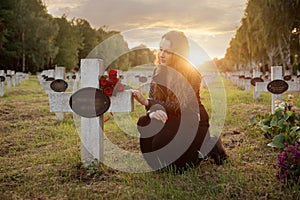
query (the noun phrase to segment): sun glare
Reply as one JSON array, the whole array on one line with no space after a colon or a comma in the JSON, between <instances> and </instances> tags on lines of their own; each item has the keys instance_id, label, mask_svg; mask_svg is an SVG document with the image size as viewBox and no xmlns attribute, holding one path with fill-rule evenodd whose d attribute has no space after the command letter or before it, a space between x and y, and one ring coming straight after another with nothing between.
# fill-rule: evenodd
<instances>
[{"instance_id":1,"label":"sun glare","mask_svg":"<svg viewBox=\"0 0 300 200\"><path fill-rule=\"evenodd\" d=\"M203 64L203 63L208 61L211 60L211 59L205 51L194 41L190 39L189 38L190 49L189 60L193 65L197 66Z\"/></svg>"}]
</instances>

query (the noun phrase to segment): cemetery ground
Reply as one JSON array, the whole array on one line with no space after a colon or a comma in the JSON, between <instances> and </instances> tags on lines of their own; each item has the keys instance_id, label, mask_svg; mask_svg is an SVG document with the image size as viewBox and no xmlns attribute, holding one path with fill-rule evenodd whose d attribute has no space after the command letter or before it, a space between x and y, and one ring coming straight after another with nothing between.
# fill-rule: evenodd
<instances>
[{"instance_id":1,"label":"cemetery ground","mask_svg":"<svg viewBox=\"0 0 300 200\"><path fill-rule=\"evenodd\" d=\"M188 170L179 175L167 170L137 174L127 173L115 170L101 164L93 164L85 168L80 161L80 139L74 124L72 113L66 113L64 122L57 122L54 113L49 112L48 97L41 88L36 77L32 75L28 80L6 92L4 97L0 98L0 199L300 199L299 188L283 186L275 176L276 170L273 166L277 161L278 151L266 145L271 141L264 138L262 134L256 132L249 126L250 118L258 113L264 114L271 111L271 93L262 93L260 99L253 100L253 87L251 92L241 91L229 81L224 79L227 98L227 114L222 136L223 143L229 155L229 159L225 164L220 166L214 165L212 160L204 161L197 167ZM138 152L139 148L138 138L127 136L119 129L112 119L105 122L105 133L110 140L121 148L129 151ZM203 90L201 99L210 112L210 98L208 90ZM133 120L137 120L139 115L144 114L144 108L135 104L135 110L131 115ZM300 108L299 93L293 92L296 106ZM108 112L105 117L109 117Z\"/></svg>"}]
</instances>

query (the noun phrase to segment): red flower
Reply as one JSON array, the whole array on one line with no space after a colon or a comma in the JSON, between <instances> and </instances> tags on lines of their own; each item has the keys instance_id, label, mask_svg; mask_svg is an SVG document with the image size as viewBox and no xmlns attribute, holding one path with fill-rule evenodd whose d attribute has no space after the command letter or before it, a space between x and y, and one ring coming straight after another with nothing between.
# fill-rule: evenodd
<instances>
[{"instance_id":1,"label":"red flower","mask_svg":"<svg viewBox=\"0 0 300 200\"><path fill-rule=\"evenodd\" d=\"M108 81L107 81L106 77L102 76L100 79L100 86L104 86L108 85Z\"/></svg>"},{"instance_id":2,"label":"red flower","mask_svg":"<svg viewBox=\"0 0 300 200\"><path fill-rule=\"evenodd\" d=\"M111 69L108 73L109 79L117 78L117 70Z\"/></svg>"},{"instance_id":3,"label":"red flower","mask_svg":"<svg viewBox=\"0 0 300 200\"><path fill-rule=\"evenodd\" d=\"M113 92L113 88L111 87L105 87L104 90L104 94L108 96L111 96Z\"/></svg>"},{"instance_id":4,"label":"red flower","mask_svg":"<svg viewBox=\"0 0 300 200\"><path fill-rule=\"evenodd\" d=\"M119 79L116 77L112 77L114 78L110 78L110 82L114 85L116 85L118 83Z\"/></svg>"},{"instance_id":5,"label":"red flower","mask_svg":"<svg viewBox=\"0 0 300 200\"><path fill-rule=\"evenodd\" d=\"M107 96L111 96L116 93L114 91L114 90L117 92L124 91L124 85L120 82L118 77L117 76L117 70L116 70L113 69L108 72L108 76L106 75L102 75L99 79L99 87L103 94Z\"/></svg>"}]
</instances>

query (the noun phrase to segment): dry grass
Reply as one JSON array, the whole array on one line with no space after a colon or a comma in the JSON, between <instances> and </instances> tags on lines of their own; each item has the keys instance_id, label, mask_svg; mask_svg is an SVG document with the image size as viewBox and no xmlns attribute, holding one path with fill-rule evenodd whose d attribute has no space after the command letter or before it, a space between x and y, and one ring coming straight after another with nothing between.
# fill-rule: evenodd
<instances>
[{"instance_id":1,"label":"dry grass","mask_svg":"<svg viewBox=\"0 0 300 200\"><path fill-rule=\"evenodd\" d=\"M0 99L0 199L7 199L155 199L299 199L299 189L283 187L275 177L276 169L272 168L276 161L278 152L266 146L269 141L253 131L248 124L250 116L258 112L265 113L270 112L270 95L264 93L259 101L253 101L252 92L248 93L237 89L230 82L225 81L227 96L227 115L225 125L223 129L222 139L230 157L226 164L219 166L214 165L211 160L203 162L198 167L189 169L181 174L175 174L169 171L161 171L136 174L121 172L100 164L94 164L84 169L80 161L80 140L71 114L66 114L64 122L57 122L54 114L49 112L48 99L45 93L41 90L35 77L31 77L20 86L14 88L6 93L4 97ZM112 119L105 124L106 134L110 140L121 148L134 152L138 152L138 138L128 136L120 131ZM139 115L144 112L142 108L137 107L136 112L132 114L132 119L136 120ZM209 109L208 92L203 90L203 101ZM299 94L295 94L296 98L300 99Z\"/></svg>"}]
</instances>

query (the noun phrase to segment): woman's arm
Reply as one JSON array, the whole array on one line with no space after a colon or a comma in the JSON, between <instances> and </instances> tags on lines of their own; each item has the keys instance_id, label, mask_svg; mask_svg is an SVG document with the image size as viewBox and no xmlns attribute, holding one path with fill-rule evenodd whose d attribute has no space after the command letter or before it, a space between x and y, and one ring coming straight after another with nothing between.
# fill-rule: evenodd
<instances>
[{"instance_id":1,"label":"woman's arm","mask_svg":"<svg viewBox=\"0 0 300 200\"><path fill-rule=\"evenodd\" d=\"M154 111L160 108L159 107L154 105L159 105L163 107L166 111L168 113L174 114L178 114L180 111L180 106L179 102L171 101L158 100L154 100L153 95L154 97L154 88L155 84L153 83L152 83L150 88L148 101L148 105L146 106L146 110L149 110ZM160 92L165 94L166 96L167 88L164 88L161 86L156 85L157 89L158 88L156 92Z\"/></svg>"}]
</instances>

